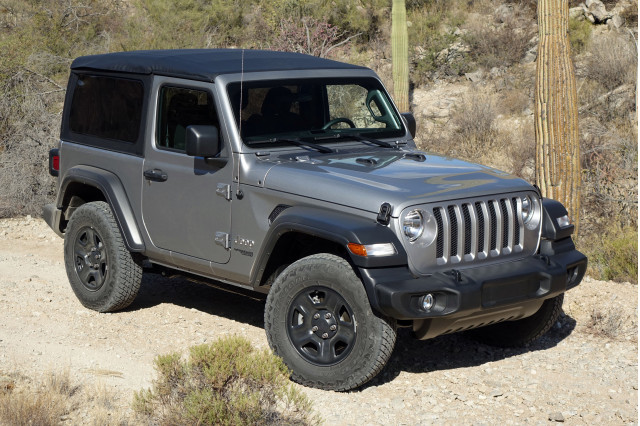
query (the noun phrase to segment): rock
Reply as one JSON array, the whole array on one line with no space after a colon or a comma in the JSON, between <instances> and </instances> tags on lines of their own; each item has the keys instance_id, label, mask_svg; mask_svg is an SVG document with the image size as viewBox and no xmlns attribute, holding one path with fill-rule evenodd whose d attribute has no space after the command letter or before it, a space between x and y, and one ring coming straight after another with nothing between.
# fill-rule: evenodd
<instances>
[{"instance_id":1,"label":"rock","mask_svg":"<svg viewBox=\"0 0 640 426\"><path fill-rule=\"evenodd\" d=\"M537 52L530 50L525 54L525 55L523 59L522 58L522 63L525 64L531 63L536 61L537 57Z\"/></svg>"},{"instance_id":2,"label":"rock","mask_svg":"<svg viewBox=\"0 0 640 426\"><path fill-rule=\"evenodd\" d=\"M585 3L581 3L579 6L575 7L569 9L569 17L573 19L581 20L585 20L585 16L588 12L588 10L584 4Z\"/></svg>"},{"instance_id":3,"label":"rock","mask_svg":"<svg viewBox=\"0 0 640 426\"><path fill-rule=\"evenodd\" d=\"M548 419L550 420L548 421L560 422L564 422L565 420L563 415L559 412L552 412L554 413L550 413Z\"/></svg>"},{"instance_id":4,"label":"rock","mask_svg":"<svg viewBox=\"0 0 640 426\"><path fill-rule=\"evenodd\" d=\"M606 20L608 21L606 22L610 29L616 29L621 28L624 24L625 20L619 15L613 15L610 19Z\"/></svg>"},{"instance_id":5,"label":"rock","mask_svg":"<svg viewBox=\"0 0 640 426\"><path fill-rule=\"evenodd\" d=\"M476 83L482 80L484 76L483 70L479 70L471 73L465 73L465 77L470 81L474 83Z\"/></svg>"},{"instance_id":6,"label":"rock","mask_svg":"<svg viewBox=\"0 0 640 426\"><path fill-rule=\"evenodd\" d=\"M605 5L599 0L587 0L586 4L588 8L588 13L587 17L591 22L591 19L589 19L589 15L593 17L593 22L597 24L605 23L606 20L612 16L607 13Z\"/></svg>"}]
</instances>

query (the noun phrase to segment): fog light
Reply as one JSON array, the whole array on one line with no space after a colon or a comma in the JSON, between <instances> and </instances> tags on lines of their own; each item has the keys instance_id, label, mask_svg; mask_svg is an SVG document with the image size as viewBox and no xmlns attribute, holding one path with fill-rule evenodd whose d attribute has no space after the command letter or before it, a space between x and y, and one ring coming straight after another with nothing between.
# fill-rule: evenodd
<instances>
[{"instance_id":1,"label":"fog light","mask_svg":"<svg viewBox=\"0 0 640 426\"><path fill-rule=\"evenodd\" d=\"M426 311L429 311L435 304L435 299L433 295L431 294L426 294L422 299L422 309Z\"/></svg>"}]
</instances>

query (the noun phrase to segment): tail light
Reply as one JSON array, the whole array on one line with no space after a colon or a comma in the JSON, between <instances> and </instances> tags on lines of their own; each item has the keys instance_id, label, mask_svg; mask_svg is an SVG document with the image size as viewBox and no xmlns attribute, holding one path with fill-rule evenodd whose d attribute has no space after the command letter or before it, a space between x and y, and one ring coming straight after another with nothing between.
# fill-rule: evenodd
<instances>
[{"instance_id":1,"label":"tail light","mask_svg":"<svg viewBox=\"0 0 640 426\"><path fill-rule=\"evenodd\" d=\"M59 150L58 148L54 148L49 151L49 173L53 176L57 176L59 175L60 163L60 159Z\"/></svg>"}]
</instances>

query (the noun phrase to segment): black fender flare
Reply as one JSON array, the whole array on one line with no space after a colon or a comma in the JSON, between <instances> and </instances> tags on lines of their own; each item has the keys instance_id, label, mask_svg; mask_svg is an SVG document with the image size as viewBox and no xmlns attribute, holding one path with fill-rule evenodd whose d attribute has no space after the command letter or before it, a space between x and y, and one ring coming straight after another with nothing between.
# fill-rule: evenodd
<instances>
[{"instance_id":1,"label":"black fender flare","mask_svg":"<svg viewBox=\"0 0 640 426\"><path fill-rule=\"evenodd\" d=\"M68 198L66 193L70 184L75 183L79 183L94 187L101 191L112 210L124 241L128 249L133 252L144 252L146 248L134 214L126 192L122 183L116 175L106 170L84 165L80 165L71 168L66 172L62 180L57 201L57 206L59 210L64 208L64 200Z\"/></svg>"},{"instance_id":2,"label":"black fender flare","mask_svg":"<svg viewBox=\"0 0 640 426\"><path fill-rule=\"evenodd\" d=\"M347 213L314 207L302 206L293 206L285 209L272 223L257 256L256 266L252 272L251 281L254 287L258 286L274 248L281 237L290 232L298 232L329 241L341 245L349 255L356 272L361 268L377 268L407 265L407 255L402 244L396 235L389 227L378 223L374 215L369 219ZM347 243L369 244L380 243L392 243L396 251L396 255L375 258L358 256L348 251ZM365 285L366 290L371 299L370 289Z\"/></svg>"},{"instance_id":3,"label":"black fender flare","mask_svg":"<svg viewBox=\"0 0 640 426\"><path fill-rule=\"evenodd\" d=\"M573 234L575 227L573 224L562 229L557 222L557 218L561 217L568 214L566 208L558 201L552 199L544 198L542 201L542 230L541 234L542 238L554 241L560 240L569 237Z\"/></svg>"}]
</instances>

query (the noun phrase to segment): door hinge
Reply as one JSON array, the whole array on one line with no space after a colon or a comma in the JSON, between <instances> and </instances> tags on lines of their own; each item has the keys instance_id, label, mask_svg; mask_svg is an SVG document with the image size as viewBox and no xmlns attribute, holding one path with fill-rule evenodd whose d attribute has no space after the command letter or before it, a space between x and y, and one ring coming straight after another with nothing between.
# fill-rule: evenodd
<instances>
[{"instance_id":1,"label":"door hinge","mask_svg":"<svg viewBox=\"0 0 640 426\"><path fill-rule=\"evenodd\" d=\"M231 190L231 186L229 184L219 183L218 182L216 190L216 194L223 197L227 200L231 200L232 194Z\"/></svg>"},{"instance_id":2,"label":"door hinge","mask_svg":"<svg viewBox=\"0 0 640 426\"><path fill-rule=\"evenodd\" d=\"M225 249L229 249L230 247L230 237L228 233L220 232L216 232L215 235L215 243L225 248Z\"/></svg>"}]
</instances>

